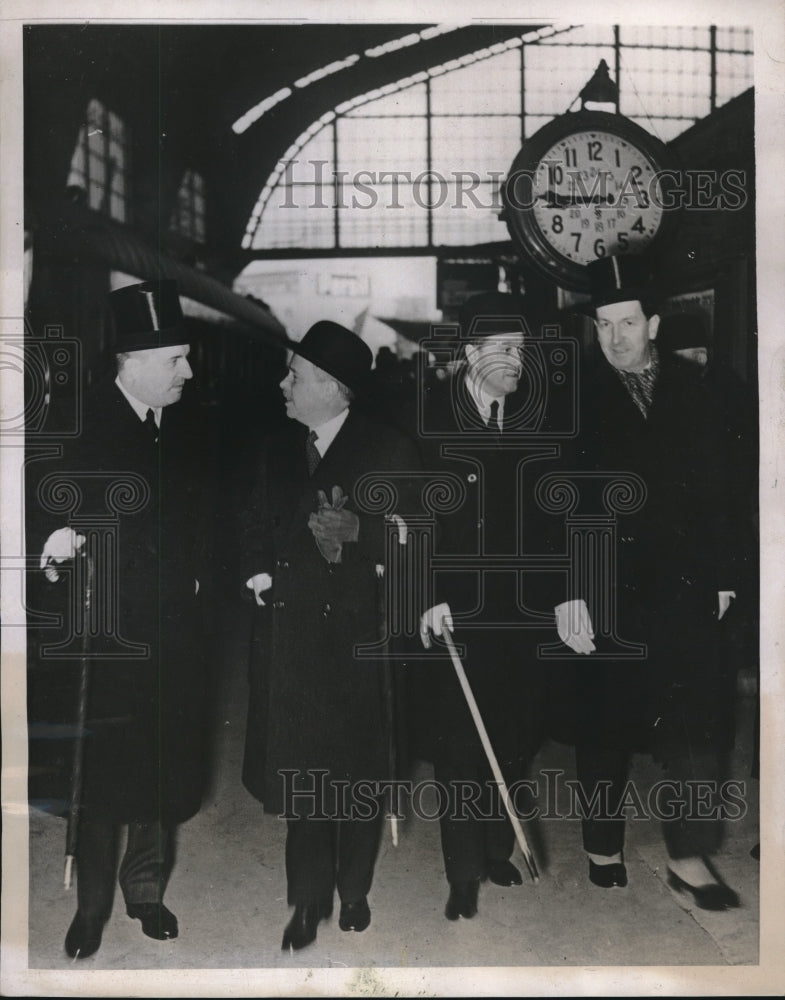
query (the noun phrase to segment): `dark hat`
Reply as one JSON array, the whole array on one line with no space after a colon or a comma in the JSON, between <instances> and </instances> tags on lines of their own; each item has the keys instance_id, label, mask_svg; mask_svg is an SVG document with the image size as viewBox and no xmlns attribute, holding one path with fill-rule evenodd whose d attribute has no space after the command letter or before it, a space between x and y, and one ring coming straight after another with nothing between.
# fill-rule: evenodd
<instances>
[{"instance_id":1,"label":"dark hat","mask_svg":"<svg viewBox=\"0 0 785 1000\"><path fill-rule=\"evenodd\" d=\"M664 350L673 351L691 348L708 348L709 338L706 320L703 314L695 312L691 313L676 313L661 317L658 333L658 342Z\"/></svg>"},{"instance_id":2,"label":"dark hat","mask_svg":"<svg viewBox=\"0 0 785 1000\"><path fill-rule=\"evenodd\" d=\"M153 348L182 345L189 341L183 325L183 315L179 298L177 282L172 278L129 285L111 292L108 297L115 324L116 336L116 351L122 353Z\"/></svg>"},{"instance_id":3,"label":"dark hat","mask_svg":"<svg viewBox=\"0 0 785 1000\"><path fill-rule=\"evenodd\" d=\"M620 302L631 301L651 302L656 294L651 273L641 257L631 254L603 256L585 266L589 283L591 300L583 309L593 315L597 307Z\"/></svg>"},{"instance_id":4,"label":"dark hat","mask_svg":"<svg viewBox=\"0 0 785 1000\"><path fill-rule=\"evenodd\" d=\"M371 370L373 356L369 347L359 336L337 323L325 320L316 322L299 342L290 341L287 346L293 351L333 377L355 392L361 389Z\"/></svg>"},{"instance_id":5,"label":"dark hat","mask_svg":"<svg viewBox=\"0 0 785 1000\"><path fill-rule=\"evenodd\" d=\"M494 291L473 296L464 302L459 311L459 322L462 339L471 339L500 334L520 333L528 335L528 329L523 314L523 303L521 297Z\"/></svg>"}]
</instances>

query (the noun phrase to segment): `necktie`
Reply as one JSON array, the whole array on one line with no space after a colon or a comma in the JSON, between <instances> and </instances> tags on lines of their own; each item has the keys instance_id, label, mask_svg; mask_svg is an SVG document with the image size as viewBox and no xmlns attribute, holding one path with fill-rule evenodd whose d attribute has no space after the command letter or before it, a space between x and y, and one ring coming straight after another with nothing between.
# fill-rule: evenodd
<instances>
[{"instance_id":1,"label":"necktie","mask_svg":"<svg viewBox=\"0 0 785 1000\"><path fill-rule=\"evenodd\" d=\"M498 417L499 413L499 400L493 400L490 406L490 414L487 426L490 431L498 434L501 430Z\"/></svg>"},{"instance_id":2,"label":"necktie","mask_svg":"<svg viewBox=\"0 0 785 1000\"><path fill-rule=\"evenodd\" d=\"M148 408L145 418L143 422L146 429L149 433L156 444L158 441L159 433L159 429L156 424L154 411L152 408Z\"/></svg>"},{"instance_id":3,"label":"necktie","mask_svg":"<svg viewBox=\"0 0 785 1000\"><path fill-rule=\"evenodd\" d=\"M315 442L318 436L315 431L311 430L308 435L306 442L306 457L309 476L312 476L321 459L321 455L316 447Z\"/></svg>"}]
</instances>

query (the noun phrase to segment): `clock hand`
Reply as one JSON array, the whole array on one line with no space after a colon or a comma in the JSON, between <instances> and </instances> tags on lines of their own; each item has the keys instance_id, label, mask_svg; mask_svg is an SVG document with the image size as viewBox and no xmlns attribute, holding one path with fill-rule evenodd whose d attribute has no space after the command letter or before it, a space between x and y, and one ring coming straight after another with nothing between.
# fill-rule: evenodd
<instances>
[{"instance_id":1,"label":"clock hand","mask_svg":"<svg viewBox=\"0 0 785 1000\"><path fill-rule=\"evenodd\" d=\"M582 196L574 195L566 196L560 195L556 192L550 190L544 195L538 195L535 200L542 201L546 201L546 208L559 208L563 209L579 205L606 204L610 205L614 204L614 197L611 195L600 195Z\"/></svg>"}]
</instances>

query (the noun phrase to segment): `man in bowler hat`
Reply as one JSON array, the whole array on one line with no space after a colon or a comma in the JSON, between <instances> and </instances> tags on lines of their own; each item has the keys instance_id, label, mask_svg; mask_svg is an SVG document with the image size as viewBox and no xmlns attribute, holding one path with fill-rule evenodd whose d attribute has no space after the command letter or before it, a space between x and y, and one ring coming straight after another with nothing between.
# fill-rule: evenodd
<instances>
[{"instance_id":1,"label":"man in bowler hat","mask_svg":"<svg viewBox=\"0 0 785 1000\"><path fill-rule=\"evenodd\" d=\"M372 920L368 902L383 816L382 804L375 784L391 776L384 665L380 660L359 658L356 647L381 639L386 530L384 513L364 510L358 490L366 474L390 474L391 495L399 494L395 511L406 514L406 476L419 468L419 455L412 441L396 429L370 421L351 404L367 383L372 361L371 351L359 337L338 324L320 320L297 342L292 342L287 374L281 382L289 424L263 442L257 482L246 516L243 577L258 607L250 674L250 694L243 781L268 812L287 817L286 858L287 897L294 910L281 941L283 950L304 948L315 940L319 922L331 915L336 887L341 902L339 926L343 931L364 931ZM359 782L366 782L366 800L360 811L355 794Z\"/></svg>"},{"instance_id":2,"label":"man in bowler hat","mask_svg":"<svg viewBox=\"0 0 785 1000\"><path fill-rule=\"evenodd\" d=\"M735 678L720 654L722 620L731 605L739 579L738 526L733 519L727 445L702 396L694 365L657 350L656 340L660 325L653 282L642 257L610 255L587 266L592 298L586 309L596 328L596 344L582 376L579 435L573 461L584 474L582 490L595 486L597 507L608 477L633 473L643 485L641 504L619 515L616 552L594 555L605 563L588 567L555 609L558 635L580 658L568 669L574 698L577 774L587 803L595 803L581 822L591 882L602 888L625 887L628 878L623 854L625 823L622 801L632 752L648 752L667 767L667 784L658 800L668 857L668 885L691 896L699 907L719 910L740 905L736 893L723 883L709 859L719 846L721 829L716 794L711 807L690 800L690 782L719 782L719 755L733 745ZM603 582L614 589L604 594Z\"/></svg>"},{"instance_id":3,"label":"man in bowler hat","mask_svg":"<svg viewBox=\"0 0 785 1000\"><path fill-rule=\"evenodd\" d=\"M107 634L94 638L89 671L82 788L76 851L78 909L64 942L69 957L84 959L98 950L113 901L119 827L128 824L127 844L118 875L128 917L139 919L145 936L163 940L178 937L178 921L162 902L171 867L173 829L198 811L202 795L205 686L205 671L198 628L199 576L204 583L204 519L200 516L205 492L198 478L200 443L176 406L192 373L176 281L160 280L126 286L108 295L116 336L117 375L97 385L86 397L80 436L66 447L57 469L81 490L78 530L61 524L48 534L41 551L40 565L50 583L63 587L64 563L89 556L96 562L93 595L96 618ZM117 512L114 561L105 559L106 548L91 545L87 536L107 523L107 502ZM106 597L116 592L116 606Z\"/></svg>"}]
</instances>

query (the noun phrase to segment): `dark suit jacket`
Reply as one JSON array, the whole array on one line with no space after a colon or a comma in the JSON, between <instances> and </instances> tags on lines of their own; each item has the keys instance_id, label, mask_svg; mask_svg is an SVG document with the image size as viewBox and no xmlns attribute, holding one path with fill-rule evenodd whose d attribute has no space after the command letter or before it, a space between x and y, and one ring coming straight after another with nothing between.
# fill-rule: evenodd
<instances>
[{"instance_id":1,"label":"dark suit jacket","mask_svg":"<svg viewBox=\"0 0 785 1000\"><path fill-rule=\"evenodd\" d=\"M381 640L385 581L379 577L376 566L385 564L385 511L362 512L357 492L365 475L389 473L400 496L393 509L405 516L412 505L407 496L407 473L416 472L421 461L413 442L395 429L374 422L352 410L311 478L307 473L305 454L306 428L293 421L266 441L259 464L259 476L245 520L245 560L242 570L243 582L256 573L269 572L273 578L273 589L263 595L267 605L258 611L250 671L250 695L243 781L269 812L280 812L283 807L281 769L328 770L328 780L378 780L390 774L391 763L387 668L383 659L357 659L354 647ZM322 555L308 526L309 515L317 509L317 490L324 490L329 499L336 485L349 497L346 508L360 514L359 541L344 544L341 563L331 564Z\"/></svg>"},{"instance_id":2,"label":"dark suit jacket","mask_svg":"<svg viewBox=\"0 0 785 1000\"><path fill-rule=\"evenodd\" d=\"M101 615L100 627L91 644L88 732L85 744L84 801L122 822L159 818L166 822L180 822L197 812L202 794L205 690L205 659L199 633L199 598L195 596L195 578L205 586L207 576L209 492L201 476L205 466L201 428L193 423L185 402L164 408L157 445L113 381L98 385L86 398L80 436L64 443L64 456L52 462L33 461L27 470L31 520L28 532L28 552L39 555L50 532L67 524L73 515L84 520L75 527L82 531L109 526L115 531L115 554L98 556L92 605ZM76 712L76 676L80 644L70 643L68 659L42 658L31 663L31 732L34 737L41 724L74 720ZM40 629L37 639L46 646L68 636L81 600L65 567L60 582L45 585L42 610L60 610L64 615L64 630ZM75 485L75 493L60 492L60 498L82 499L59 510L51 474ZM34 586L40 590L40 573L36 572ZM70 750L62 755L68 767Z\"/></svg>"}]
</instances>

